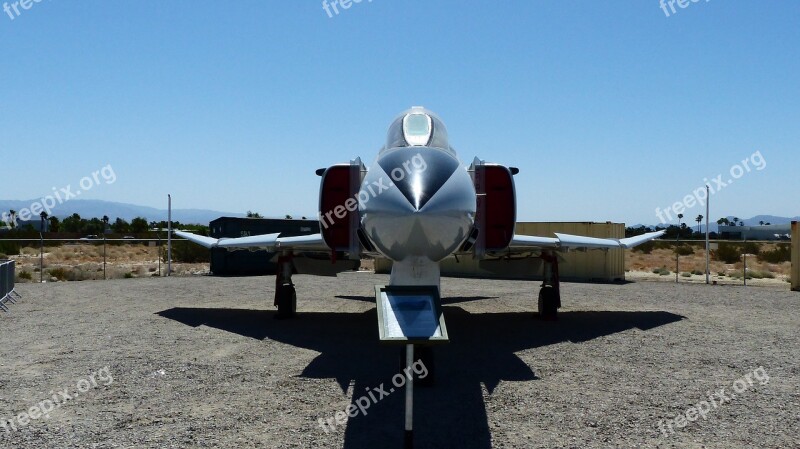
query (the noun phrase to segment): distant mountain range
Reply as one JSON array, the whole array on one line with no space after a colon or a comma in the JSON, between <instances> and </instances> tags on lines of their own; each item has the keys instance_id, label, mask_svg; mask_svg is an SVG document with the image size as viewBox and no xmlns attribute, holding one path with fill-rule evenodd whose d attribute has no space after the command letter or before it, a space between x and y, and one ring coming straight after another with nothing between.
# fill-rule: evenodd
<instances>
[{"instance_id":1,"label":"distant mountain range","mask_svg":"<svg viewBox=\"0 0 800 449\"><path fill-rule=\"evenodd\" d=\"M784 217L769 215L758 215L747 219L740 218L739 221L744 223L745 226L759 226L761 222L768 223L775 225L782 225L791 224L792 221L800 221L800 216L792 217ZM692 216L687 222L685 216L683 223L684 223L696 230L697 228L697 223ZM712 232L717 232L718 230L717 218L710 221L709 226L709 230ZM628 227L638 227L642 226L654 228L658 225L649 225L635 224ZM705 232L705 217L700 226L701 232ZM676 224L674 223L659 224L658 226L663 227ZM727 218L732 221L733 216L728 216Z\"/></svg>"},{"instance_id":2,"label":"distant mountain range","mask_svg":"<svg viewBox=\"0 0 800 449\"><path fill-rule=\"evenodd\" d=\"M79 200L75 199L63 203L52 208L52 215L62 218L69 216L75 213L79 214L82 218L99 218L106 215L112 220L119 218L129 221L137 217L145 217L149 222L167 220L168 214L167 210L124 203L95 200ZM187 224L198 224L207 225L211 221L223 216L234 217L245 217L243 213L224 212L200 209L172 209L172 220ZM37 200L20 201L16 200L0 200L0 214L13 209L19 213L24 208L30 208Z\"/></svg>"}]
</instances>

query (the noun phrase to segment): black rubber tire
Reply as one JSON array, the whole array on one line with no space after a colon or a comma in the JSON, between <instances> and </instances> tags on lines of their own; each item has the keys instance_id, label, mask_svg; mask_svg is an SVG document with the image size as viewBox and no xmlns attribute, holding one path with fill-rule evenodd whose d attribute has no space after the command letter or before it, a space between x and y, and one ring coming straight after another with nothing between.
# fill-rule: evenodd
<instances>
[{"instance_id":1,"label":"black rubber tire","mask_svg":"<svg viewBox=\"0 0 800 449\"><path fill-rule=\"evenodd\" d=\"M551 286L543 286L540 291L538 301L538 310L540 318L547 320L553 320L557 319L557 312L560 305L560 301L555 288Z\"/></svg>"},{"instance_id":2,"label":"black rubber tire","mask_svg":"<svg viewBox=\"0 0 800 449\"><path fill-rule=\"evenodd\" d=\"M296 315L296 292L293 284L285 284L280 287L278 293L278 311L275 317L280 319L291 318Z\"/></svg>"}]
</instances>

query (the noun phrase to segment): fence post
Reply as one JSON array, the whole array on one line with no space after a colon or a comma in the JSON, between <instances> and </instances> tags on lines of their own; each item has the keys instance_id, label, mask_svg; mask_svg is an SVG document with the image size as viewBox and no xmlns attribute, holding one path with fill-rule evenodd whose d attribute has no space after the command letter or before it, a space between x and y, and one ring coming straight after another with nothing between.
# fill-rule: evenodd
<instances>
[{"instance_id":1,"label":"fence post","mask_svg":"<svg viewBox=\"0 0 800 449\"><path fill-rule=\"evenodd\" d=\"M8 313L8 309L4 304L8 297L7 278L6 272L8 263L5 261L0 261L0 310Z\"/></svg>"}]
</instances>

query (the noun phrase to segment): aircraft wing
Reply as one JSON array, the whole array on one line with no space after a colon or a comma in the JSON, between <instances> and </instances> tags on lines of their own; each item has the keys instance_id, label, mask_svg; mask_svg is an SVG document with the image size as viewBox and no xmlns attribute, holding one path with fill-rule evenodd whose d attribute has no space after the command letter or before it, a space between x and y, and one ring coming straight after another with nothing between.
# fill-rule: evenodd
<instances>
[{"instance_id":1,"label":"aircraft wing","mask_svg":"<svg viewBox=\"0 0 800 449\"><path fill-rule=\"evenodd\" d=\"M330 251L320 234L291 237L280 237L279 233L252 236L237 238L225 238L217 239L198 235L182 231L174 231L175 235L184 238L207 248L242 249L264 249L272 251L285 250Z\"/></svg>"},{"instance_id":2,"label":"aircraft wing","mask_svg":"<svg viewBox=\"0 0 800 449\"><path fill-rule=\"evenodd\" d=\"M580 249L585 248L590 249L621 248L625 249L634 247L640 244L662 236L666 232L662 230L633 237L620 239L588 237L565 234L555 233L556 237L543 237L520 235L515 235L512 240L509 246L510 250L514 251L538 249Z\"/></svg>"}]
</instances>

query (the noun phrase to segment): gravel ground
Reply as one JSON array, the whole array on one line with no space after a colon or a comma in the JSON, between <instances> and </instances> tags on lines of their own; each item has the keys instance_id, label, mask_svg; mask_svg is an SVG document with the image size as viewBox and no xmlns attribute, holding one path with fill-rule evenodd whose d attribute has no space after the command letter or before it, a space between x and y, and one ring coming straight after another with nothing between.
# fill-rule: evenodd
<instances>
[{"instance_id":1,"label":"gravel ground","mask_svg":"<svg viewBox=\"0 0 800 449\"><path fill-rule=\"evenodd\" d=\"M270 277L241 278L183 277L19 285L24 299L0 316L0 421L0 448L272 447L389 448L402 446L403 400L401 389L374 403L368 396L380 388L388 391L398 370L399 349L378 343L373 285L387 283L387 276L348 272L336 278L295 277L300 315L296 320L275 320L271 305L274 280ZM646 447L800 447L800 295L785 288L715 286L645 282L621 284L563 284L563 309L557 322L538 321L532 313L537 282L463 279L444 279L442 285L450 343L435 349L436 385L416 390L415 423L417 448ZM323 430L318 423L359 402L366 407L347 423ZM33 406L50 407L48 401L58 405L45 420ZM710 409L698 419L695 406ZM724 389L713 401L708 394Z\"/></svg>"}]
</instances>

